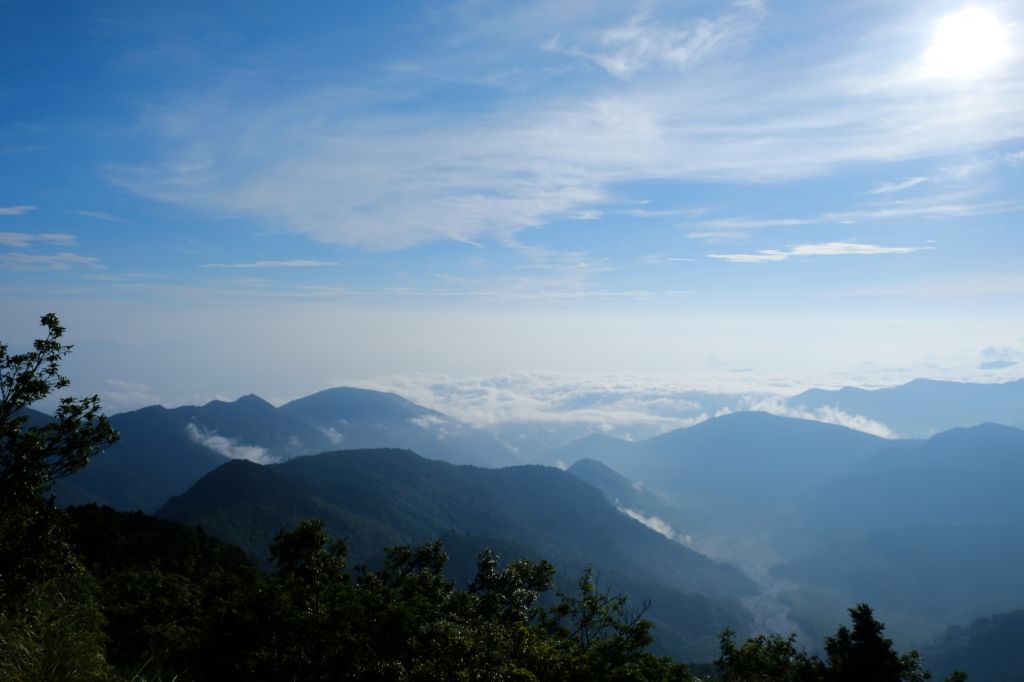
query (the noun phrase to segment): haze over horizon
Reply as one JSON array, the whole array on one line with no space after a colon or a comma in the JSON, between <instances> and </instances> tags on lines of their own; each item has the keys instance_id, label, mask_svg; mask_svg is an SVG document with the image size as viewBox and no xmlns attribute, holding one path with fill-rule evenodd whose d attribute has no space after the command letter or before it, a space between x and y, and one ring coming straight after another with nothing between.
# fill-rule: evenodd
<instances>
[{"instance_id":1,"label":"haze over horizon","mask_svg":"<svg viewBox=\"0 0 1024 682\"><path fill-rule=\"evenodd\" d=\"M413 399L488 390L531 409L537 396L608 389L794 394L810 386L892 386L918 377L1000 382L1024 377L1024 55L1024 10L1018 2L802 3L742 0L728 3L401 3L379 7L317 3L295 8L227 3L0 4L0 320L13 350L35 338L41 313L57 312L77 349L66 366L75 394L98 392L111 412L157 403L176 405L255 393L278 403L330 386L349 385L404 391Z\"/></svg>"}]
</instances>

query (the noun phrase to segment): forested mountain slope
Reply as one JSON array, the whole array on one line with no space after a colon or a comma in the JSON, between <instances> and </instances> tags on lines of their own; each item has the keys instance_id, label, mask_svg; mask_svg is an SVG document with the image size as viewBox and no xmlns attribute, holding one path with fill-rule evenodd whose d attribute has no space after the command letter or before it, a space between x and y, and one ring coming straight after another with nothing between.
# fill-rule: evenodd
<instances>
[{"instance_id":1,"label":"forested mountain slope","mask_svg":"<svg viewBox=\"0 0 1024 682\"><path fill-rule=\"evenodd\" d=\"M664 625L659 640L670 650L695 652L712 647L715 633L724 626L746 627L750 619L734 599L754 591L753 583L734 568L711 560L668 539L619 512L597 489L558 469L536 466L486 469L429 460L399 449L336 452L298 458L269 467L236 460L208 474L187 492L167 502L158 515L201 527L242 547L261 560L276 531L302 518L322 518L329 533L345 540L354 563L378 561L382 546L416 544L443 536L484 539L530 548L570 576L591 563L609 585L629 592L636 600L657 596L650 616Z\"/></svg>"}]
</instances>

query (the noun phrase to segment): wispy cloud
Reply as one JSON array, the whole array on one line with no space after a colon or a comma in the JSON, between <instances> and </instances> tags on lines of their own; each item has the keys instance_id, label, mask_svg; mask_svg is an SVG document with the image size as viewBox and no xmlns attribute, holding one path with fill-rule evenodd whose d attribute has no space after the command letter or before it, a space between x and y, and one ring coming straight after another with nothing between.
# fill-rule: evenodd
<instances>
[{"instance_id":1,"label":"wispy cloud","mask_svg":"<svg viewBox=\"0 0 1024 682\"><path fill-rule=\"evenodd\" d=\"M702 221L698 224L704 227L732 229L756 229L770 227L788 227L808 225L821 222L820 218L725 218Z\"/></svg>"},{"instance_id":2,"label":"wispy cloud","mask_svg":"<svg viewBox=\"0 0 1024 682\"><path fill-rule=\"evenodd\" d=\"M246 445L240 443L235 439L219 435L216 431L208 430L190 422L186 428L186 432L192 441L228 458L233 459L242 459L261 464L269 464L277 460L263 447Z\"/></svg>"},{"instance_id":3,"label":"wispy cloud","mask_svg":"<svg viewBox=\"0 0 1024 682\"><path fill-rule=\"evenodd\" d=\"M810 217L742 217L700 220L692 224L701 228L688 233L692 238L708 240L738 238L745 236L741 231L767 228L849 224L868 221L890 220L910 218L942 218L975 216L1014 212L1024 209L1024 202L1016 200L1002 200L978 201L978 192L968 189L909 198L875 201L851 210L826 212ZM921 181L931 181L930 177Z\"/></svg>"},{"instance_id":4,"label":"wispy cloud","mask_svg":"<svg viewBox=\"0 0 1024 682\"><path fill-rule=\"evenodd\" d=\"M781 416L833 424L842 426L888 439L898 438L896 434L884 423L860 415L850 414L832 406L826 406L812 410L802 406L790 406L784 400L777 397L769 397L759 400L751 401L748 409L767 412Z\"/></svg>"},{"instance_id":5,"label":"wispy cloud","mask_svg":"<svg viewBox=\"0 0 1024 682\"><path fill-rule=\"evenodd\" d=\"M108 222L119 223L127 223L128 221L124 219L106 212L101 211L83 210L72 210L71 213L78 215Z\"/></svg>"},{"instance_id":6,"label":"wispy cloud","mask_svg":"<svg viewBox=\"0 0 1024 682\"><path fill-rule=\"evenodd\" d=\"M752 263L785 261L791 258L804 257L858 255L873 255L906 254L929 249L933 247L886 247L868 244L841 242L831 242L827 243L797 245L784 250L768 249L746 254L709 254L709 257L735 263Z\"/></svg>"},{"instance_id":7,"label":"wispy cloud","mask_svg":"<svg viewBox=\"0 0 1024 682\"><path fill-rule=\"evenodd\" d=\"M708 230L702 231L698 230L689 232L686 235L688 239L700 240L708 244L714 244L741 241L748 237L748 233L732 230Z\"/></svg>"},{"instance_id":8,"label":"wispy cloud","mask_svg":"<svg viewBox=\"0 0 1024 682\"><path fill-rule=\"evenodd\" d=\"M66 252L42 255L13 252L0 253L0 270L18 270L22 271L39 270L66 270L76 267L103 268L98 258Z\"/></svg>"},{"instance_id":9,"label":"wispy cloud","mask_svg":"<svg viewBox=\"0 0 1024 682\"><path fill-rule=\"evenodd\" d=\"M716 51L724 49L750 34L765 12L761 1L735 2L731 11L713 19L700 18L679 24L661 22L647 13L636 14L623 24L588 35L579 36L568 44L558 35L547 43L547 49L588 60L617 78L628 79L636 73L653 65L663 65L680 70L688 69Z\"/></svg>"},{"instance_id":10,"label":"wispy cloud","mask_svg":"<svg viewBox=\"0 0 1024 682\"><path fill-rule=\"evenodd\" d=\"M667 209L663 210L641 209L629 209L621 211L620 213L631 217L642 218L655 218L676 217L695 218L707 213L708 209L704 208L692 208L690 209Z\"/></svg>"},{"instance_id":11,"label":"wispy cloud","mask_svg":"<svg viewBox=\"0 0 1024 682\"><path fill-rule=\"evenodd\" d=\"M246 263L214 263L201 265L205 268L242 269L285 268L331 267L337 265L337 262L297 259L291 260L274 260L258 261Z\"/></svg>"},{"instance_id":12,"label":"wispy cloud","mask_svg":"<svg viewBox=\"0 0 1024 682\"><path fill-rule=\"evenodd\" d=\"M883 183L870 190L867 194L888 194L901 192L926 183L932 183L949 186L960 187L970 184L976 184L979 179L986 178L1001 163L1013 165L1012 155L1005 155L1001 157L977 157L957 164L944 166L931 175L916 176L893 182Z\"/></svg>"},{"instance_id":13,"label":"wispy cloud","mask_svg":"<svg viewBox=\"0 0 1024 682\"><path fill-rule=\"evenodd\" d=\"M900 192L909 189L927 181L927 177L920 176L918 177L912 177L901 181L881 184L868 192L871 194L884 194Z\"/></svg>"},{"instance_id":14,"label":"wispy cloud","mask_svg":"<svg viewBox=\"0 0 1024 682\"><path fill-rule=\"evenodd\" d=\"M61 233L47 233L37 234L18 232L0 232L0 246L4 246L16 248L27 248L31 246L35 243L42 243L55 244L65 246L70 246L76 244L76 239L74 235Z\"/></svg>"},{"instance_id":15,"label":"wispy cloud","mask_svg":"<svg viewBox=\"0 0 1024 682\"><path fill-rule=\"evenodd\" d=\"M677 539L677 533L670 524L659 517L654 515L648 516L639 511L623 507L617 507L620 512L644 525L667 538L671 540Z\"/></svg>"},{"instance_id":16,"label":"wispy cloud","mask_svg":"<svg viewBox=\"0 0 1024 682\"><path fill-rule=\"evenodd\" d=\"M0 216L19 216L34 210L36 210L36 207L27 205L18 205L20 206L0 207Z\"/></svg>"},{"instance_id":17,"label":"wispy cloud","mask_svg":"<svg viewBox=\"0 0 1024 682\"><path fill-rule=\"evenodd\" d=\"M323 241L376 249L400 249L439 239L503 241L524 230L562 218L585 216L607 204L619 184L641 180L775 182L823 175L845 165L903 162L988 147L1024 137L1024 74L1013 61L972 89L938 80L895 78L925 50L886 47L898 42L868 37L861 45L850 38L812 57L784 44L766 61L740 47L744 30L757 31L762 10L757 3L741 3L723 15L679 20L661 15L662 6L626 19L574 31L567 21L558 41L544 49L551 13L585 15L592 6L524 8L512 7L476 14L493 55L513 55L554 68L575 69L596 65L623 78L592 77L575 81L570 95L543 82L524 84L516 96L489 100L478 110L368 107L366 103L413 96L423 87L416 74L388 73L386 80L355 92L335 87L311 87L285 94L252 88L239 98L236 83L168 102L141 124L155 135L153 160L140 166L106 168L113 181L142 195L212 213L246 216ZM779 218L710 226L731 230L896 216L961 216L1006 209L1005 203L949 202L928 207L894 206L808 218ZM445 63L475 63L479 54L460 51L455 40ZM919 26L919 16L890 16L891 32Z\"/></svg>"}]
</instances>

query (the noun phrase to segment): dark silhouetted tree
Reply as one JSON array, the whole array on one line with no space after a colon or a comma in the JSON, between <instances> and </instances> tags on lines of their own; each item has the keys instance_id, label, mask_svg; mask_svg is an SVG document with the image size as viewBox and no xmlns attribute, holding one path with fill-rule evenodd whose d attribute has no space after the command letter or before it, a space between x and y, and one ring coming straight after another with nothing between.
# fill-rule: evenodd
<instances>
[{"instance_id":1,"label":"dark silhouetted tree","mask_svg":"<svg viewBox=\"0 0 1024 682\"><path fill-rule=\"evenodd\" d=\"M95 599L96 581L82 568L64 537L60 514L49 494L55 480L83 468L92 456L116 441L116 434L101 411L99 397L61 398L53 418L32 425L27 408L70 384L61 373L60 364L72 349L61 341L64 330L54 313L40 318L47 335L34 341L32 351L11 355L6 344L0 343L0 662L0 677L7 679L88 679L105 675L100 613Z\"/></svg>"},{"instance_id":2,"label":"dark silhouetted tree","mask_svg":"<svg viewBox=\"0 0 1024 682\"><path fill-rule=\"evenodd\" d=\"M862 682L867 679L876 682L918 682L930 679L931 675L922 668L919 654L915 650L901 656L894 648L892 640L883 637L884 625L875 618L871 609L867 604L860 604L849 610L852 621L852 628L840 627L835 635L826 639L825 648L829 665L829 680L836 682Z\"/></svg>"}]
</instances>

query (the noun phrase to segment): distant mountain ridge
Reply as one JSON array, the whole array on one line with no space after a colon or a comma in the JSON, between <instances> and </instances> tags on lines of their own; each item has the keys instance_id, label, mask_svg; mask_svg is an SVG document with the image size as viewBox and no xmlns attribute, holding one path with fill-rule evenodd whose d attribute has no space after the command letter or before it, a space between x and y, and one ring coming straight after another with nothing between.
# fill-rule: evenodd
<instances>
[{"instance_id":1,"label":"distant mountain ridge","mask_svg":"<svg viewBox=\"0 0 1024 682\"><path fill-rule=\"evenodd\" d=\"M719 533L769 524L780 515L791 514L797 501L812 495L820 485L854 470L858 464L882 447L902 447L900 443L832 424L777 416L762 412L738 412L714 418L640 442L615 441L604 437L582 439L557 450L558 456L568 461L595 458L631 480L638 481L666 499L690 520L692 527L702 531Z\"/></svg>"},{"instance_id":2,"label":"distant mountain ridge","mask_svg":"<svg viewBox=\"0 0 1024 682\"><path fill-rule=\"evenodd\" d=\"M481 466L506 466L520 462L510 449L485 430L473 427L442 413L416 404L396 394L361 389L341 387L325 390L283 405L280 411L316 428L331 438L331 446L318 451L341 448L350 449L392 447L410 449L424 456L460 464L473 464Z\"/></svg>"},{"instance_id":3,"label":"distant mountain ridge","mask_svg":"<svg viewBox=\"0 0 1024 682\"><path fill-rule=\"evenodd\" d=\"M56 491L61 504L101 503L123 510L156 511L170 496L183 492L205 474L233 458L268 463L345 447L409 447L431 457L495 466L518 463L512 451L488 434L393 394L353 388L340 388L319 392L277 408L256 395L248 395L231 402L215 400L204 405L170 408L152 406L110 417L121 437L119 442L100 455L84 470L59 482Z\"/></svg>"},{"instance_id":4,"label":"distant mountain ridge","mask_svg":"<svg viewBox=\"0 0 1024 682\"><path fill-rule=\"evenodd\" d=\"M1024 431L992 423L969 428L954 429L906 447L882 450L862 462L855 470L820 487L816 495L800 504L793 518L793 533L803 538L810 550L772 568L773 575L805 587L826 589L842 602L867 601L887 614L906 614L939 627L990 613L1024 607L1024 550L1019 540L1024 531L1024 502L1019 489L1024 477Z\"/></svg>"},{"instance_id":5,"label":"distant mountain ridge","mask_svg":"<svg viewBox=\"0 0 1024 682\"><path fill-rule=\"evenodd\" d=\"M1024 521L1024 501L1019 492L1024 477L1024 430L996 424L987 424L974 427L953 429L907 447L880 450L847 475L825 485L801 510L809 529L825 537L861 532L877 527L930 523L963 524Z\"/></svg>"},{"instance_id":6,"label":"distant mountain ridge","mask_svg":"<svg viewBox=\"0 0 1024 682\"><path fill-rule=\"evenodd\" d=\"M452 462L495 467L522 463L517 453L505 443L511 436L500 428L490 430L473 427L438 411L423 407L395 394L354 388L333 388L276 407L255 395L248 395L231 402L216 400L203 405L168 409L156 405L111 417L122 436L121 442L97 458L90 469L58 484L57 492L60 503L100 502L122 509L152 510L227 459L241 458L267 462L342 448L398 447L411 449L425 456ZM995 385L916 380L902 386L875 390L846 388L835 391L811 390L789 399L788 406L813 412L826 406L875 420L902 434L933 435L937 424L965 425L975 419L1024 426L1024 379ZM645 468L644 462L656 460L642 451L708 450L708 444L719 436L708 432L700 445L702 430L717 427L697 425L695 431L679 430L645 441L646 445L596 435L529 456L537 461L566 463L589 457L599 460L637 481L660 474L659 465ZM770 442L786 430L770 433L762 425L735 423L738 431L761 432ZM742 438L725 435L724 450L736 450ZM694 456L689 455L668 478L678 479ZM713 419L706 424L730 424ZM759 447L755 438L746 447Z\"/></svg>"},{"instance_id":7,"label":"distant mountain ridge","mask_svg":"<svg viewBox=\"0 0 1024 682\"><path fill-rule=\"evenodd\" d=\"M837 390L811 389L787 400L788 407L812 410L828 407L837 408L848 414L862 416L886 425L899 436L909 438L923 438L957 427L967 427L989 422L1024 428L1024 379L998 383L976 383L917 379L905 384L889 388L869 389L846 387Z\"/></svg>"}]
</instances>

